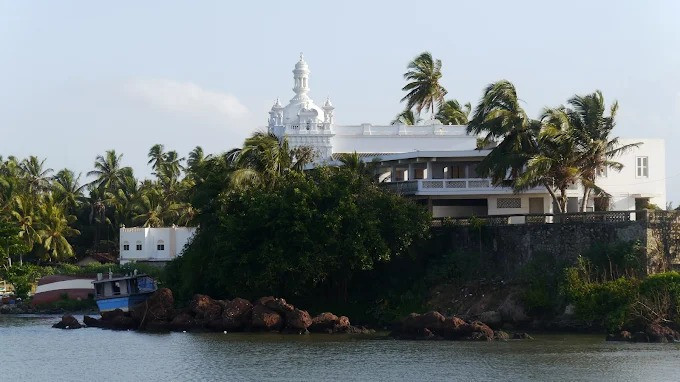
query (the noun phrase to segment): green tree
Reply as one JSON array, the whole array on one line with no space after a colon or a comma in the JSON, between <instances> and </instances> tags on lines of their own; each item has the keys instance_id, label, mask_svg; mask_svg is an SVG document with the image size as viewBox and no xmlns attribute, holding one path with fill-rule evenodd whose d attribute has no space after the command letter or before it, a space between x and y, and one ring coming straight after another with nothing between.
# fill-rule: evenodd
<instances>
[{"instance_id":1,"label":"green tree","mask_svg":"<svg viewBox=\"0 0 680 382\"><path fill-rule=\"evenodd\" d=\"M54 177L52 183L52 189L55 199L59 201L65 205L70 213L74 213L79 204L83 202L84 195L83 192L86 186L79 183L80 177L80 173L77 177L70 169L61 169Z\"/></svg>"},{"instance_id":2,"label":"green tree","mask_svg":"<svg viewBox=\"0 0 680 382\"><path fill-rule=\"evenodd\" d=\"M41 245L40 252L43 260L52 261L62 261L75 256L72 246L66 238L75 236L81 233L77 230L72 228L70 225L75 222L75 216L66 214L62 205L54 201L51 195L48 194L44 199L40 209L40 214L39 229L37 233L40 238Z\"/></svg>"},{"instance_id":3,"label":"green tree","mask_svg":"<svg viewBox=\"0 0 680 382\"><path fill-rule=\"evenodd\" d=\"M442 75L441 69L442 65L441 60L435 60L429 52L423 52L408 64L404 78L409 82L401 89L408 93L400 100L407 103L407 111L414 108L419 115L424 110L430 110L431 116L435 116L435 105L441 105L444 101L447 91L440 83Z\"/></svg>"},{"instance_id":4,"label":"green tree","mask_svg":"<svg viewBox=\"0 0 680 382\"><path fill-rule=\"evenodd\" d=\"M87 173L87 176L93 176L97 178L92 183L103 192L116 190L118 188L123 184L125 177L132 174L132 169L129 167L121 167L121 163L123 154L118 155L114 150L107 150L104 156L98 155L95 161L94 170Z\"/></svg>"},{"instance_id":5,"label":"green tree","mask_svg":"<svg viewBox=\"0 0 680 382\"><path fill-rule=\"evenodd\" d=\"M393 125L399 124L410 125L416 125L422 121L418 114L414 113L412 110L408 109L399 113L391 123Z\"/></svg>"},{"instance_id":6,"label":"green tree","mask_svg":"<svg viewBox=\"0 0 680 382\"><path fill-rule=\"evenodd\" d=\"M471 105L469 102L462 107L457 100L448 100L441 105L435 116L435 118L445 125L464 125L468 123L468 119L471 111Z\"/></svg>"}]
</instances>

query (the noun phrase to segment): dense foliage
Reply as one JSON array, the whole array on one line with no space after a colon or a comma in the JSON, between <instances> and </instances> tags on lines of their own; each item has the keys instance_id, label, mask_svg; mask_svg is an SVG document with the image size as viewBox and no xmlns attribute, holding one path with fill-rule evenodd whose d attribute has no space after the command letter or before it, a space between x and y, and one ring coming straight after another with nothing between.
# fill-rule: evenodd
<instances>
[{"instance_id":1,"label":"dense foliage","mask_svg":"<svg viewBox=\"0 0 680 382\"><path fill-rule=\"evenodd\" d=\"M216 296L231 296L254 297L269 294L283 295L291 297L308 295L311 289L324 289L334 298L347 299L349 284L355 275L375 268L376 264L389 262L393 258L405 255L411 243L425 236L429 226L429 218L424 208L398 196L382 190L369 177L350 167L330 168L323 167L304 174L297 172L287 172L279 182L271 183L266 187L252 187L237 191L225 192L219 195L219 208L202 218L198 233L182 258L176 260L169 267L169 274L174 274L180 290L190 294L199 291Z\"/></svg>"}]
</instances>

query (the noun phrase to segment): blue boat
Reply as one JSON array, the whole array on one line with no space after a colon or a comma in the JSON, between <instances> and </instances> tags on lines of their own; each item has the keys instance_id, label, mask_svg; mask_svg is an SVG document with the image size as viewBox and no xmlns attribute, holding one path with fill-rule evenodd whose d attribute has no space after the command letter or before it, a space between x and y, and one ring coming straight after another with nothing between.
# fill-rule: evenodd
<instances>
[{"instance_id":1,"label":"blue boat","mask_svg":"<svg viewBox=\"0 0 680 382\"><path fill-rule=\"evenodd\" d=\"M101 273L97 275L97 280L93 281L95 292L95 300L98 306L100 313L111 311L118 309L127 312L134 306L148 299L157 289L157 284L153 278L145 274L138 274L135 270L134 274L120 277L114 277L112 273L108 273L108 278L104 278Z\"/></svg>"}]
</instances>

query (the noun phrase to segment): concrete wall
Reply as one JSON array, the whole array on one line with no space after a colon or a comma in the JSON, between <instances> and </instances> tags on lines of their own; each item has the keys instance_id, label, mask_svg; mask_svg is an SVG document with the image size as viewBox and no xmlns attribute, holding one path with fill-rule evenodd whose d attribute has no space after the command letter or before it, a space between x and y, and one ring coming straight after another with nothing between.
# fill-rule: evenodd
<instances>
[{"instance_id":1,"label":"concrete wall","mask_svg":"<svg viewBox=\"0 0 680 382\"><path fill-rule=\"evenodd\" d=\"M597 244L637 241L646 246L648 234L647 221L631 221L630 222L604 223L538 224L505 225L499 226L484 226L480 229L462 226L433 228L433 242L437 251L451 252L457 250L477 257L481 247L481 255L485 262L499 268L504 274L511 275L518 271L537 254L548 254L556 259L571 262Z\"/></svg>"},{"instance_id":2,"label":"concrete wall","mask_svg":"<svg viewBox=\"0 0 680 382\"><path fill-rule=\"evenodd\" d=\"M120 263L123 264L133 261L169 261L180 255L185 245L191 238L195 232L196 228L192 227L179 227L145 228L136 227L134 228L120 228ZM137 250L137 244L142 244L142 250ZM158 249L159 244L163 244L163 249ZM125 249L125 244L129 245L129 249Z\"/></svg>"}]
</instances>

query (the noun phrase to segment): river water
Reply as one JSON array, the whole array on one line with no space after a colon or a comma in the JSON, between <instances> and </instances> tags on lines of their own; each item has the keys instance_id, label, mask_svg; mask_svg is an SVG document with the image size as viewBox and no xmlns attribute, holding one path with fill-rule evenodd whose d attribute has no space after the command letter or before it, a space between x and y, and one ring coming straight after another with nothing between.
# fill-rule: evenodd
<instances>
[{"instance_id":1,"label":"river water","mask_svg":"<svg viewBox=\"0 0 680 382\"><path fill-rule=\"evenodd\" d=\"M330 381L599 381L680 381L680 344L634 344L605 342L602 336L537 334L534 341L483 342L417 342L392 340L382 336L310 335L306 336L261 334L184 333L154 334L131 332L117 332L94 328L71 330L52 329L51 325L60 319L56 316L0 316L0 381Z\"/></svg>"}]
</instances>

